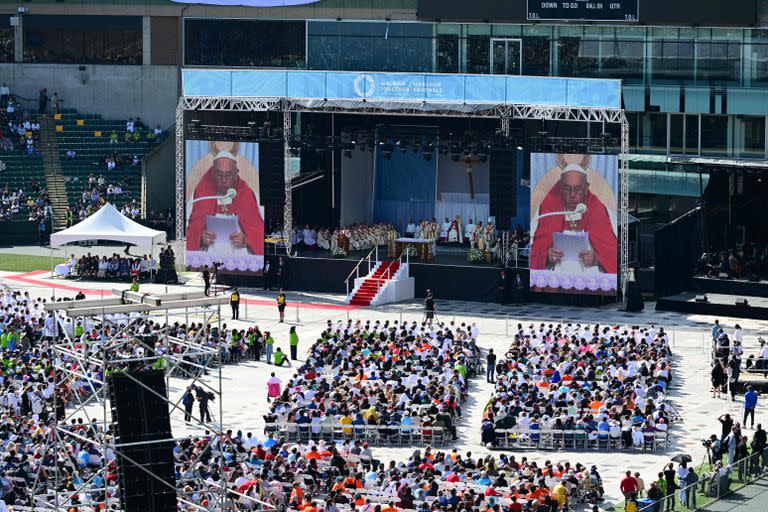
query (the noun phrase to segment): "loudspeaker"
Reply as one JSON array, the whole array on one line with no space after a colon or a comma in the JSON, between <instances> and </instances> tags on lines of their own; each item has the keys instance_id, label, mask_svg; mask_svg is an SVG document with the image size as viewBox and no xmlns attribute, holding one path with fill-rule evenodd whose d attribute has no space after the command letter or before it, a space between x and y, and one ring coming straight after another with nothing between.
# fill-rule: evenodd
<instances>
[{"instance_id":1,"label":"loudspeaker","mask_svg":"<svg viewBox=\"0 0 768 512\"><path fill-rule=\"evenodd\" d=\"M735 305L738 306L747 307L750 305L749 304L747 300L748 299L740 298L735 301Z\"/></svg>"},{"instance_id":2,"label":"loudspeaker","mask_svg":"<svg viewBox=\"0 0 768 512\"><path fill-rule=\"evenodd\" d=\"M707 303L709 302L707 296L705 295L696 295L694 300L695 300L696 303Z\"/></svg>"},{"instance_id":3,"label":"loudspeaker","mask_svg":"<svg viewBox=\"0 0 768 512\"><path fill-rule=\"evenodd\" d=\"M496 229L510 230L510 219L516 215L516 195L517 171L516 166L517 160L515 151L501 150L493 150L490 155L489 198L489 207L490 215L496 217ZM474 219L476 223L479 220L485 223L487 219Z\"/></svg>"},{"instance_id":4,"label":"loudspeaker","mask_svg":"<svg viewBox=\"0 0 768 512\"><path fill-rule=\"evenodd\" d=\"M635 281L628 281L627 284L626 311L638 312L644 310L644 301L641 293L639 284Z\"/></svg>"},{"instance_id":5,"label":"loudspeaker","mask_svg":"<svg viewBox=\"0 0 768 512\"><path fill-rule=\"evenodd\" d=\"M149 510L160 512L175 512L177 508L176 486L173 455L174 442L172 438L164 370L148 370L146 371L122 372L110 374L108 382L113 424L115 428L121 507L124 512L143 512Z\"/></svg>"}]
</instances>

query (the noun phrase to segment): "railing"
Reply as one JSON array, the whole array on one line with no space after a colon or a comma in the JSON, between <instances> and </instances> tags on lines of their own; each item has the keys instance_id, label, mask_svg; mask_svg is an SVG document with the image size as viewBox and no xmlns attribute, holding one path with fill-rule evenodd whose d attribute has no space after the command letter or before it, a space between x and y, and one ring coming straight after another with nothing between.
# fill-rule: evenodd
<instances>
[{"instance_id":1,"label":"railing","mask_svg":"<svg viewBox=\"0 0 768 512\"><path fill-rule=\"evenodd\" d=\"M605 451L654 451L666 448L668 439L668 434L664 432L644 433L642 441L635 439L628 447L622 435L612 436L608 433L600 433L596 432L588 433L582 430L557 430L553 429L543 430L525 430L517 428L503 429L496 428L495 433L495 443L492 447L505 448L551 450L563 449Z\"/></svg>"},{"instance_id":2,"label":"railing","mask_svg":"<svg viewBox=\"0 0 768 512\"><path fill-rule=\"evenodd\" d=\"M367 442L372 445L382 446L419 444L442 445L447 441L450 434L445 427L440 426L416 425L370 425L342 424L337 421L332 424L267 423L264 430L265 434L278 434L285 437L287 441L303 442L324 440L329 441L359 440Z\"/></svg>"},{"instance_id":3,"label":"railing","mask_svg":"<svg viewBox=\"0 0 768 512\"><path fill-rule=\"evenodd\" d=\"M665 509L669 511L696 510L704 508L745 486L765 476L767 452L763 450L736 461L731 464L719 467L710 465L709 471L701 472L702 464L700 468L690 467L699 471L695 481L678 489L676 494L666 495L657 500L638 498L639 512L660 512ZM756 510L761 509L756 503ZM738 498L741 503L744 498ZM732 478L736 472L736 479Z\"/></svg>"},{"instance_id":4,"label":"railing","mask_svg":"<svg viewBox=\"0 0 768 512\"><path fill-rule=\"evenodd\" d=\"M371 258L373 254L376 262L378 262L378 245L375 245L368 254L360 259L355 267L345 279L346 291L346 295L349 296L350 292L350 280L354 274L356 279L360 277L360 267L366 260L368 264L368 269L365 275L371 272L372 266L372 262Z\"/></svg>"}]
</instances>

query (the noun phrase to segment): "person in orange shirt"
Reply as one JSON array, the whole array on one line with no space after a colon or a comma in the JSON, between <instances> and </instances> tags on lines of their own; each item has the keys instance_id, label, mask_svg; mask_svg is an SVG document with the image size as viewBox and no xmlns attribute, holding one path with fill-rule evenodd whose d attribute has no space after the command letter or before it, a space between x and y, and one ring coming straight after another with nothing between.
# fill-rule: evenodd
<instances>
[{"instance_id":1,"label":"person in orange shirt","mask_svg":"<svg viewBox=\"0 0 768 512\"><path fill-rule=\"evenodd\" d=\"M317 512L317 509L313 501L309 501L303 508L303 512Z\"/></svg>"},{"instance_id":2,"label":"person in orange shirt","mask_svg":"<svg viewBox=\"0 0 768 512\"><path fill-rule=\"evenodd\" d=\"M317 450L315 446L312 446L305 456L307 460L316 459L318 460L322 458L320 454Z\"/></svg>"},{"instance_id":3,"label":"person in orange shirt","mask_svg":"<svg viewBox=\"0 0 768 512\"><path fill-rule=\"evenodd\" d=\"M399 512L399 510L394 506L394 502L390 501L387 506L383 507L380 512Z\"/></svg>"},{"instance_id":4,"label":"person in orange shirt","mask_svg":"<svg viewBox=\"0 0 768 512\"><path fill-rule=\"evenodd\" d=\"M292 504L294 501L299 502L301 501L304 495L304 491L298 482L295 482L293 485L289 500Z\"/></svg>"},{"instance_id":5,"label":"person in orange shirt","mask_svg":"<svg viewBox=\"0 0 768 512\"><path fill-rule=\"evenodd\" d=\"M347 490L346 489L343 482L343 478L341 477L337 477L334 484L332 488L332 492L338 491L342 493L343 493Z\"/></svg>"}]
</instances>

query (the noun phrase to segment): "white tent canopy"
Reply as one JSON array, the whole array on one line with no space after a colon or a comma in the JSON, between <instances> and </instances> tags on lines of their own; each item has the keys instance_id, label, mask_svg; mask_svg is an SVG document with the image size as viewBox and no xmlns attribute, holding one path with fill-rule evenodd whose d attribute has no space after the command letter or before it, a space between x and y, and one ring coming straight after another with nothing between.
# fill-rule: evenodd
<instances>
[{"instance_id":1,"label":"white tent canopy","mask_svg":"<svg viewBox=\"0 0 768 512\"><path fill-rule=\"evenodd\" d=\"M154 244L166 242L166 235L164 231L153 230L138 223L121 214L112 204L107 203L91 216L69 228L51 235L50 240L51 247L58 247L70 243L83 241L104 240L123 242L151 249Z\"/></svg>"}]
</instances>

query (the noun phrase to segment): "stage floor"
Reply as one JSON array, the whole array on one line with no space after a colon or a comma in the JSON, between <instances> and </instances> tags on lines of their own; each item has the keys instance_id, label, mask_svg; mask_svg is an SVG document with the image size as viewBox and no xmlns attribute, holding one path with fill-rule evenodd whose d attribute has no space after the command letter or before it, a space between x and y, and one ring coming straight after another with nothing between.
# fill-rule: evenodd
<instances>
[{"instance_id":1,"label":"stage floor","mask_svg":"<svg viewBox=\"0 0 768 512\"><path fill-rule=\"evenodd\" d=\"M694 298L702 292L684 292L682 293L661 298L656 303L656 310L673 311L686 313L721 316L727 316L739 318L768 319L768 298L755 296L714 293L706 292L708 303L697 303ZM736 300L746 299L749 306L736 305Z\"/></svg>"},{"instance_id":2,"label":"stage floor","mask_svg":"<svg viewBox=\"0 0 768 512\"><path fill-rule=\"evenodd\" d=\"M487 268L500 268L500 262L496 261L489 263L470 263L467 258L469 247L455 247L438 245L436 255L434 260L429 261L413 258L409 262L415 264L461 266ZM332 256L330 251L317 249L313 250L304 249L300 249L296 251L298 257L311 258L358 261L367 256L370 250L354 251L350 251L346 257L336 257ZM387 253L387 246L381 245L379 248L379 258L384 260Z\"/></svg>"}]
</instances>

